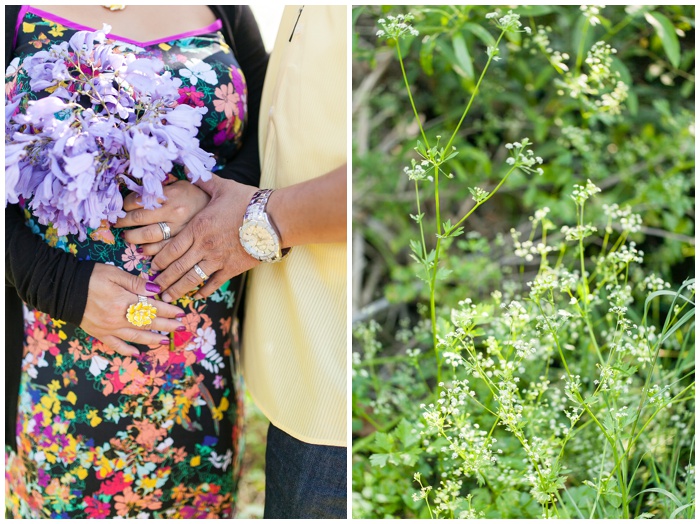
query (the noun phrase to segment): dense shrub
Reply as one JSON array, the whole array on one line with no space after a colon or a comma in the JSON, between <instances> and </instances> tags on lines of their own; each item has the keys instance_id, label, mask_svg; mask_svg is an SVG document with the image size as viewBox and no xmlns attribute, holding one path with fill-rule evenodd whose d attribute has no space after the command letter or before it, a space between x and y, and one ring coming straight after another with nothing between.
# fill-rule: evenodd
<instances>
[{"instance_id":1,"label":"dense shrub","mask_svg":"<svg viewBox=\"0 0 700 524\"><path fill-rule=\"evenodd\" d=\"M508 12L487 6L374 6L354 9L353 176L353 515L357 517L618 518L694 516L694 153L694 8L690 6L523 6Z\"/></svg>"}]
</instances>

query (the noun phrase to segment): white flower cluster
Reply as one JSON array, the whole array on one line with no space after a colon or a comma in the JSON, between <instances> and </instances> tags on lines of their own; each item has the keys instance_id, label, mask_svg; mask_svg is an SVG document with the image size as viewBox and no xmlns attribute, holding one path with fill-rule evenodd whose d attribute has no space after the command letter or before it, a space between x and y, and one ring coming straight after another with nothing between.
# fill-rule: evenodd
<instances>
[{"instance_id":1,"label":"white flower cluster","mask_svg":"<svg viewBox=\"0 0 700 524\"><path fill-rule=\"evenodd\" d=\"M503 318L511 327L521 327L528 323L531 318L524 306L519 302L514 300L504 307L505 311Z\"/></svg>"},{"instance_id":2,"label":"white flower cluster","mask_svg":"<svg viewBox=\"0 0 700 524\"><path fill-rule=\"evenodd\" d=\"M563 376L562 379L565 383L564 388L566 397L573 403L576 405L580 405L581 401L579 397L581 388L581 379L580 375L572 375L571 377Z\"/></svg>"},{"instance_id":3,"label":"white flower cluster","mask_svg":"<svg viewBox=\"0 0 700 524\"><path fill-rule=\"evenodd\" d=\"M533 260L536 255L543 256L555 250L554 246L549 246L541 242L535 244L532 240L527 240L522 242L518 241L521 233L512 228L510 232L513 239L514 255L529 262ZM536 222L533 218L533 223L536 224Z\"/></svg>"},{"instance_id":4,"label":"white flower cluster","mask_svg":"<svg viewBox=\"0 0 700 524\"><path fill-rule=\"evenodd\" d=\"M562 226L561 231L567 241L578 241L583 239L593 234L597 231L596 227L589 224L584 224L573 227L567 226Z\"/></svg>"},{"instance_id":5,"label":"white flower cluster","mask_svg":"<svg viewBox=\"0 0 700 524\"><path fill-rule=\"evenodd\" d=\"M612 56L617 53L616 49L602 41L598 41L592 46L587 55L585 62L589 69L589 73L587 77L590 86L594 86L598 89L603 89L610 78L617 75L612 72L613 61Z\"/></svg>"},{"instance_id":6,"label":"white flower cluster","mask_svg":"<svg viewBox=\"0 0 700 524\"><path fill-rule=\"evenodd\" d=\"M519 142L508 143L504 146L511 152L511 156L505 161L510 165L527 172L534 173L541 176L544 172L541 167L534 168L533 166L544 163L541 157L535 155L531 149L527 149L528 146L532 144L528 138L524 138Z\"/></svg>"},{"instance_id":7,"label":"white flower cluster","mask_svg":"<svg viewBox=\"0 0 700 524\"><path fill-rule=\"evenodd\" d=\"M627 307L633 303L632 290L631 286L627 285L621 286L623 285L608 284L605 289L609 292L608 297L608 302L614 306L610 308L611 313L614 308L623 308L622 315L626 314Z\"/></svg>"},{"instance_id":8,"label":"white flower cluster","mask_svg":"<svg viewBox=\"0 0 700 524\"><path fill-rule=\"evenodd\" d=\"M599 379L594 380L594 384L602 391L608 391L614 388L617 378L619 371L607 364L603 365L597 363L596 366L599 370Z\"/></svg>"},{"instance_id":9,"label":"white flower cluster","mask_svg":"<svg viewBox=\"0 0 700 524\"><path fill-rule=\"evenodd\" d=\"M535 227L538 223L543 221L547 216L550 211L550 207L544 207L544 208L536 210L533 216L529 218L532 223L533 221L533 227Z\"/></svg>"},{"instance_id":10,"label":"white flower cluster","mask_svg":"<svg viewBox=\"0 0 700 524\"><path fill-rule=\"evenodd\" d=\"M454 325L463 330L468 330L472 328L478 315L477 307L470 298L467 298L458 302L460 309L453 309L451 313L451 319Z\"/></svg>"},{"instance_id":11,"label":"white flower cluster","mask_svg":"<svg viewBox=\"0 0 700 524\"><path fill-rule=\"evenodd\" d=\"M650 273L640 284L640 288L645 291L650 293L667 289L671 287L670 283L666 282L661 278L657 276L653 273Z\"/></svg>"},{"instance_id":12,"label":"white flower cluster","mask_svg":"<svg viewBox=\"0 0 700 524\"><path fill-rule=\"evenodd\" d=\"M602 190L594 184L589 178L585 186L583 186L576 184L573 186L573 190L571 194L571 198L575 201L577 205L581 205L592 196L597 193L598 193Z\"/></svg>"},{"instance_id":13,"label":"white flower cluster","mask_svg":"<svg viewBox=\"0 0 700 524\"><path fill-rule=\"evenodd\" d=\"M467 422L463 426L459 428L456 438L448 437L449 443L449 448L452 452L452 459L461 459L462 463L461 468L464 475L467 476L479 475L482 470L496 462L497 458L493 451L493 446L496 442L495 438L490 437L488 431L481 430L479 424L471 424Z\"/></svg>"},{"instance_id":14,"label":"white flower cluster","mask_svg":"<svg viewBox=\"0 0 700 524\"><path fill-rule=\"evenodd\" d=\"M650 403L658 407L664 406L670 402L671 398L670 386L666 384L663 388L658 385L653 385L647 392L647 398Z\"/></svg>"},{"instance_id":15,"label":"white flower cluster","mask_svg":"<svg viewBox=\"0 0 700 524\"><path fill-rule=\"evenodd\" d=\"M613 55L618 52L605 42L599 41L593 45L587 54L585 61L587 68L587 73L582 73L577 76L568 73L562 80L557 82L561 88L557 94L564 95L565 91L572 98L579 99L591 110L601 114L606 113L613 115L620 114L623 104L628 96L629 87L622 81L620 73L613 69Z\"/></svg>"},{"instance_id":16,"label":"white flower cluster","mask_svg":"<svg viewBox=\"0 0 700 524\"><path fill-rule=\"evenodd\" d=\"M593 5L582 5L580 8L584 15L588 20L591 26L595 26L601 23L601 22L598 16L605 5L601 5L597 6Z\"/></svg>"},{"instance_id":17,"label":"white flower cluster","mask_svg":"<svg viewBox=\"0 0 700 524\"><path fill-rule=\"evenodd\" d=\"M629 245L623 245L616 251L609 253L606 258L608 262L609 262L619 270L632 263L637 263L641 264L643 261L644 252L636 249L636 242L630 242Z\"/></svg>"},{"instance_id":18,"label":"white flower cluster","mask_svg":"<svg viewBox=\"0 0 700 524\"><path fill-rule=\"evenodd\" d=\"M359 341L361 346L364 351L364 355L365 359L373 359L382 348L381 342L377 340L377 333L381 330L381 326L373 319L366 323L361 323L353 326L353 336Z\"/></svg>"},{"instance_id":19,"label":"white flower cluster","mask_svg":"<svg viewBox=\"0 0 700 524\"><path fill-rule=\"evenodd\" d=\"M532 39L533 44L540 48L549 58L550 63L556 68L565 72L569 71L569 67L565 62L570 59L570 55L553 49L550 44L551 44L548 34L552 31L551 27L538 26L537 32L535 34ZM534 55L536 52L533 48L531 52Z\"/></svg>"},{"instance_id":20,"label":"white flower cluster","mask_svg":"<svg viewBox=\"0 0 700 524\"><path fill-rule=\"evenodd\" d=\"M377 21L378 25L382 28L377 31L376 36L380 38L394 39L397 40L409 34L413 36L418 36L419 32L410 24L415 17L409 13L407 14L401 14L394 16L390 15Z\"/></svg>"},{"instance_id":21,"label":"white flower cluster","mask_svg":"<svg viewBox=\"0 0 700 524\"><path fill-rule=\"evenodd\" d=\"M469 190L472 195L473 200L478 204L482 202L487 199L490 193L478 187L471 188L470 186Z\"/></svg>"},{"instance_id":22,"label":"white flower cluster","mask_svg":"<svg viewBox=\"0 0 700 524\"><path fill-rule=\"evenodd\" d=\"M497 11L489 13L485 16L486 19L493 20L496 26L503 31L510 32L525 32L529 34L531 33L530 27L523 27L520 21L520 15L516 14L510 9L507 14L501 15L500 11Z\"/></svg>"},{"instance_id":23,"label":"white flower cluster","mask_svg":"<svg viewBox=\"0 0 700 524\"><path fill-rule=\"evenodd\" d=\"M640 214L632 213L631 206L626 206L621 209L617 203L614 203L610 205L604 204L603 207L604 213L613 221L619 220L620 227L623 231L627 231L631 233L641 231L642 221ZM606 230L609 234L612 231Z\"/></svg>"},{"instance_id":24,"label":"white flower cluster","mask_svg":"<svg viewBox=\"0 0 700 524\"><path fill-rule=\"evenodd\" d=\"M425 168L430 165L430 161L424 160L419 163L414 159L411 159L411 166L404 167L404 173L408 176L409 180L415 180L419 181L424 180L432 181L433 177L429 175Z\"/></svg>"}]
</instances>

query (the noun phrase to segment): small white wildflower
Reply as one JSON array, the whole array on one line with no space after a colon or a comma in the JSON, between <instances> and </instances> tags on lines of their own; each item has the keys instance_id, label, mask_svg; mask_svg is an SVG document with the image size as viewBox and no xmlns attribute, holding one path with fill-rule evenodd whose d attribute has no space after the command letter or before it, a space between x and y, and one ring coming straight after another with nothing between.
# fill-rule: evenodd
<instances>
[{"instance_id":1,"label":"small white wildflower","mask_svg":"<svg viewBox=\"0 0 700 524\"><path fill-rule=\"evenodd\" d=\"M390 15L385 18L378 19L377 24L382 28L376 33L377 37L397 40L407 35L418 36L419 32L409 23L415 18L412 14L408 13L409 14L401 14L394 16Z\"/></svg>"}]
</instances>

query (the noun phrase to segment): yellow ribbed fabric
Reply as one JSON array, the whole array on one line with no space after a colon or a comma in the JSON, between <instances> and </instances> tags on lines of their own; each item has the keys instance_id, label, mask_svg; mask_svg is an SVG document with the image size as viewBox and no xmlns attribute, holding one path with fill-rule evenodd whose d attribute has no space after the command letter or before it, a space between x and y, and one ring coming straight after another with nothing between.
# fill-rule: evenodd
<instances>
[{"instance_id":1,"label":"yellow ribbed fabric","mask_svg":"<svg viewBox=\"0 0 700 524\"><path fill-rule=\"evenodd\" d=\"M338 446L347 446L347 302L346 247L344 243L296 246L282 262L259 265L250 272L243 337L242 365L246 384L257 405L273 424L294 437L307 443ZM305 6L299 17L299 6L286 6L266 75L260 114L261 188L281 188L318 177L347 162L347 8L343 6Z\"/></svg>"}]
</instances>

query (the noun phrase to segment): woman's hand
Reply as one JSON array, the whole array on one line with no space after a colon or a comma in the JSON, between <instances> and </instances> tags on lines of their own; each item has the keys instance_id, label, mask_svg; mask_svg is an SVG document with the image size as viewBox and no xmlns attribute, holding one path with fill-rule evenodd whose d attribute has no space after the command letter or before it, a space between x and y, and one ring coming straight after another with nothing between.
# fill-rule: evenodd
<instances>
[{"instance_id":1,"label":"woman's hand","mask_svg":"<svg viewBox=\"0 0 700 524\"><path fill-rule=\"evenodd\" d=\"M164 194L166 198L161 207L153 210L147 210L138 202L139 196L135 193L129 194L124 200L124 210L127 211L126 216L118 220L114 226L121 228L141 226L124 232L124 237L127 242L140 246L141 253L148 256L155 256L169 241L163 239L163 232L158 223L163 222L170 228L171 238L178 234L185 226L193 216L206 207L211 197L204 191L187 180L181 180L164 186Z\"/></svg>"},{"instance_id":2,"label":"woman's hand","mask_svg":"<svg viewBox=\"0 0 700 524\"><path fill-rule=\"evenodd\" d=\"M139 354L138 350L124 341L145 345L163 345L169 343L168 337L151 331L173 332L185 327L178 319L185 316L184 311L178 307L150 298L160 291L158 286L139 277L110 265L98 263L94 268L90 279L87 302L80 327L112 350L124 356L134 356ZM157 307L157 316L147 328L140 328L131 324L126 317L127 308L138 301L138 295L147 296L149 303Z\"/></svg>"}]
</instances>

